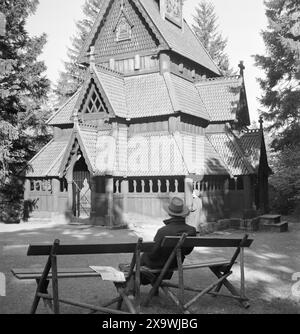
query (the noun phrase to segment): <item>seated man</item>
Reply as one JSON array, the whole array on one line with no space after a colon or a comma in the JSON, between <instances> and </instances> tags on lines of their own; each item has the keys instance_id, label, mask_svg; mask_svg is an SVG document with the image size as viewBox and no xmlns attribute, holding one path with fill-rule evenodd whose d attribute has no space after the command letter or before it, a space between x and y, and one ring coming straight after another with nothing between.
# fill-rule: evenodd
<instances>
[{"instance_id":1,"label":"seated man","mask_svg":"<svg viewBox=\"0 0 300 334\"><path fill-rule=\"evenodd\" d=\"M167 261L173 250L172 248L162 248L161 245L165 236L182 236L185 232L188 236L193 237L197 235L196 228L186 224L186 218L190 213L189 209L185 205L182 199L174 197L166 210L171 218L164 221L165 226L159 229L154 239L155 243L151 252L143 254L141 258L141 267L152 269L162 269ZM146 285L153 284L160 274L148 273L146 269L141 272L141 284ZM133 276L127 285L127 291L130 298L133 299L134 290L134 278ZM185 256L189 255L194 249L183 249L182 254L182 262L184 262ZM170 267L172 269L177 269L177 258L175 257L173 262ZM168 272L163 279L169 280L173 277L173 272ZM130 265L124 265L120 264L120 269L124 271L128 271Z\"/></svg>"},{"instance_id":2,"label":"seated man","mask_svg":"<svg viewBox=\"0 0 300 334\"><path fill-rule=\"evenodd\" d=\"M189 236L196 236L196 229L186 224L186 218L190 213L189 209L185 205L182 199L176 197L172 199L167 211L171 218L164 221L165 226L159 229L154 239L155 244L151 252L143 254L141 260L141 265L150 269L162 269L172 252L172 249L166 248L162 248L161 244L165 236L182 236L185 232ZM141 278L141 284L146 285L150 284L159 276L153 274L149 275L142 273ZM182 256L182 261L184 261L186 255L189 255L194 249L184 249ZM177 261L176 256L173 262L170 267L174 269L177 268ZM172 273L168 273L164 279L172 279Z\"/></svg>"}]
</instances>

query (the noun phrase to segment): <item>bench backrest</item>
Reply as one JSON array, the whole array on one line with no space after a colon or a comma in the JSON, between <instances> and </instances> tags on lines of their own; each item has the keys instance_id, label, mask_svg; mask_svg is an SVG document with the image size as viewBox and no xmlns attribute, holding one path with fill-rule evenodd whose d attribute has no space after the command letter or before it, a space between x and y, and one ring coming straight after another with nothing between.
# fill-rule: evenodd
<instances>
[{"instance_id":1,"label":"bench backrest","mask_svg":"<svg viewBox=\"0 0 300 334\"><path fill-rule=\"evenodd\" d=\"M182 248L194 248L198 247L217 248L236 248L240 246L242 247L249 248L252 244L254 240L248 239L241 244L244 239L240 239L210 238L188 237L187 237L183 243ZM162 247L170 248L174 248L180 239L180 237L165 237L162 243Z\"/></svg>"},{"instance_id":2,"label":"bench backrest","mask_svg":"<svg viewBox=\"0 0 300 334\"><path fill-rule=\"evenodd\" d=\"M58 245L56 249L56 255L81 255L104 254L129 254L135 252L137 244L135 243L129 243L127 244L99 244L65 245ZM26 256L49 256L51 252L52 245L30 245ZM141 252L148 252L152 250L154 243L150 242L146 243L141 243Z\"/></svg>"}]
</instances>

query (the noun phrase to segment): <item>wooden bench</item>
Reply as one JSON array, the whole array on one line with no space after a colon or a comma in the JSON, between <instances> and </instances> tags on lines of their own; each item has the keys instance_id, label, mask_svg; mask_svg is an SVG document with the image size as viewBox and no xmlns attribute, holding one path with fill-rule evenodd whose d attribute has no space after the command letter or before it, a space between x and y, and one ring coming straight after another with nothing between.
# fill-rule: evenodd
<instances>
[{"instance_id":1,"label":"wooden bench","mask_svg":"<svg viewBox=\"0 0 300 334\"><path fill-rule=\"evenodd\" d=\"M27 256L49 256L44 268L22 269L11 269L14 276L21 280L36 280L37 287L30 313L35 315L41 298L44 302L49 312L56 314L60 314L60 303L79 307L93 311L111 314L129 314L121 311L121 307L123 302L128 306L129 312L134 314L139 312L139 288L136 289L137 303L137 308L126 294L126 283L113 282L118 292L118 297L107 303L101 307L67 299L59 298L58 279L81 278L87 278L92 277L101 279L100 275L90 268L58 268L57 261L57 256L83 255L106 254L133 254L130 269L126 276L126 280L130 279L136 270L138 273L140 269L140 253L151 251L154 243L143 243L143 239L139 239L137 243L119 244L80 245L60 245L60 241L56 240L53 245L29 245ZM47 291L51 279L52 285L52 295ZM139 287L139 275L136 275L135 280L136 286ZM112 305L118 303L117 309L108 308Z\"/></svg>"},{"instance_id":2,"label":"wooden bench","mask_svg":"<svg viewBox=\"0 0 300 334\"><path fill-rule=\"evenodd\" d=\"M236 299L245 307L250 307L245 292L244 248L250 247L253 241L246 236L242 239L234 239L194 238L184 235L180 237L165 237L161 246L173 249L171 254L163 269L154 270L141 266L140 255L144 252L151 252L154 242L144 243L140 238L137 243L119 244L81 245L60 245L59 239L55 241L53 245L30 245L28 251L27 256L49 256L45 268L21 269L13 269L12 271L15 277L21 280L36 280L37 288L31 310L31 314L35 314L41 298L49 311L56 314L60 313L59 303L85 308L91 311L112 314L126 314L120 310L124 302L131 313L140 313L141 298L140 285L141 273L153 276L152 288L143 305L148 306L154 295L161 289L180 309L184 313L189 313L189 308L205 294L228 297ZM92 268L57 268L57 256L80 255L92 255L94 254L132 254L132 260L126 273L126 283L113 282L118 292L118 296L101 307L87 304L81 302L59 298L58 279L81 278L102 278ZM217 248L237 248L231 259L220 258L208 260L201 260L190 264L188 258L184 265L181 260L181 253L183 248L198 248L196 247ZM218 280L203 290L185 286L184 281L184 271L208 268L215 274ZM236 262L240 255L241 281L241 288L239 292L228 280L232 267ZM135 286L135 301L130 300L127 295L127 283L134 277ZM163 280L166 273L178 271L179 281L177 285ZM190 301L185 304L185 291L190 291L198 294ZM177 257L178 269L169 268L175 257ZM219 292L223 286L232 294L226 295ZM52 282L52 295L47 292L50 281ZM179 289L177 297L170 289ZM117 303L117 309L110 308Z\"/></svg>"},{"instance_id":3,"label":"wooden bench","mask_svg":"<svg viewBox=\"0 0 300 334\"><path fill-rule=\"evenodd\" d=\"M161 247L173 248L173 250L163 269L155 270L143 267L141 269L141 273L148 275L153 274L152 288L143 305L148 306L153 297L157 294L160 289L178 306L183 313L190 313L189 309L194 304L203 296L206 294L217 296L229 297L238 300L246 309L250 306L245 291L244 249L250 247L254 240L250 240L246 234L243 239L207 238L189 237L185 234L180 237L165 237L162 243ZM187 264L183 265L181 253L184 248L236 248L233 256L229 259L222 258L218 259L200 261L194 264ZM194 287L189 287L184 284L184 271L191 270L201 269L204 268L209 268L213 274L218 278L207 287L203 289L198 289ZM240 256L241 287L239 292L228 279L232 272L232 268L237 260ZM174 270L178 272L179 281L177 285L166 281L163 281L167 272L172 271L170 265L177 256L178 268ZM185 302L185 291L190 291L197 294L189 302ZM230 292L230 295L220 293L223 286ZM177 296L169 289L178 289Z\"/></svg>"}]
</instances>

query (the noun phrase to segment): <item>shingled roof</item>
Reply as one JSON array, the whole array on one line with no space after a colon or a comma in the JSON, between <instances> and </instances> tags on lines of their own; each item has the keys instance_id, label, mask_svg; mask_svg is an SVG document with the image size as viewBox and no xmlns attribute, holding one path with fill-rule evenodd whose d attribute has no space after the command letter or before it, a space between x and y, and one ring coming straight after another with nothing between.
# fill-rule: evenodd
<instances>
[{"instance_id":1,"label":"shingled roof","mask_svg":"<svg viewBox=\"0 0 300 334\"><path fill-rule=\"evenodd\" d=\"M241 93L243 85L243 79L237 76L232 77L225 77L213 79L209 79L201 81L196 83L196 87L207 110L211 117L211 121L216 122L232 121L237 119L237 113L239 109L240 103Z\"/></svg>"},{"instance_id":2,"label":"shingled roof","mask_svg":"<svg viewBox=\"0 0 300 334\"><path fill-rule=\"evenodd\" d=\"M205 159L204 172L203 170L204 175L212 176L215 175L229 175L231 172L227 165L225 163L220 155L216 150L207 137L205 137Z\"/></svg>"},{"instance_id":3,"label":"shingled roof","mask_svg":"<svg viewBox=\"0 0 300 334\"><path fill-rule=\"evenodd\" d=\"M58 176L60 166L67 148L68 143L68 139L65 139L57 141L53 140L40 151L29 163L30 169L26 176L32 178L43 177L41 178L50 177L54 177Z\"/></svg>"},{"instance_id":4,"label":"shingled roof","mask_svg":"<svg viewBox=\"0 0 300 334\"><path fill-rule=\"evenodd\" d=\"M258 171L258 170L260 163L261 151L263 143L263 136L261 130L250 130L247 132L242 134L239 140L247 158L248 159L255 170Z\"/></svg>"},{"instance_id":5,"label":"shingled roof","mask_svg":"<svg viewBox=\"0 0 300 334\"><path fill-rule=\"evenodd\" d=\"M171 50L195 62L208 69L213 73L218 75L222 74L219 69L201 43L185 21L183 23L183 28L180 29L166 20L164 20L161 16L158 3L156 0L132 0L145 19L147 23L157 37L160 42L160 48L162 49ZM86 62L90 47L92 46L99 31L104 23L105 16L108 12L113 0L108 0L103 2L98 15L79 57L79 62Z\"/></svg>"},{"instance_id":6,"label":"shingled roof","mask_svg":"<svg viewBox=\"0 0 300 334\"><path fill-rule=\"evenodd\" d=\"M221 73L219 69L214 62L200 41L192 31L186 21L184 20L182 29L180 29L176 26L168 21L163 19L160 13L158 1L152 0L138 0L143 6L153 22L166 41L170 49L183 56L201 65L210 70L214 73L220 75Z\"/></svg>"},{"instance_id":7,"label":"shingled roof","mask_svg":"<svg viewBox=\"0 0 300 334\"><path fill-rule=\"evenodd\" d=\"M228 131L226 132L220 133L206 134L207 138L229 170L232 176L238 176L255 174L255 171L248 160L245 157L243 149L239 144L239 140L231 133Z\"/></svg>"},{"instance_id":8,"label":"shingled roof","mask_svg":"<svg viewBox=\"0 0 300 334\"><path fill-rule=\"evenodd\" d=\"M52 126L56 125L69 124L73 124L73 117L75 106L76 104L81 91L81 89L79 89L71 98L67 100L65 104L58 109L50 118L47 122L47 124Z\"/></svg>"},{"instance_id":9,"label":"shingled roof","mask_svg":"<svg viewBox=\"0 0 300 334\"><path fill-rule=\"evenodd\" d=\"M53 125L73 124L73 115L78 112L88 94L88 90L92 79L94 81L113 115L121 118L130 119L168 115L180 112L184 113L209 121L211 116L210 116L201 96L195 86L192 82L176 75L167 73L162 76L159 72L135 76L124 76L119 73L100 66L94 66L89 69L84 86L75 94L49 119L48 124Z\"/></svg>"}]
</instances>

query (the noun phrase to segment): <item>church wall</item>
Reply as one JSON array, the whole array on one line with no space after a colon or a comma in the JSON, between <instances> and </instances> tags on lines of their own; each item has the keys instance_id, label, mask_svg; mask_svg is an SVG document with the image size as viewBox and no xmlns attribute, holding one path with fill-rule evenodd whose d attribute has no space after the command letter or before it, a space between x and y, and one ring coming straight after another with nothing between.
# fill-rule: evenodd
<instances>
[{"instance_id":1,"label":"church wall","mask_svg":"<svg viewBox=\"0 0 300 334\"><path fill-rule=\"evenodd\" d=\"M198 64L195 63L179 55L172 53L170 56L170 68L171 72L175 74L191 81L198 81L202 79L205 75L206 78L215 77L216 75L212 75L212 73L208 70Z\"/></svg>"},{"instance_id":2,"label":"church wall","mask_svg":"<svg viewBox=\"0 0 300 334\"><path fill-rule=\"evenodd\" d=\"M114 70L125 75L136 75L154 72L159 72L159 61L157 53L149 52L140 52L132 54L125 56L124 55L111 57L108 59L103 58L99 59L98 63L104 67Z\"/></svg>"},{"instance_id":3,"label":"church wall","mask_svg":"<svg viewBox=\"0 0 300 334\"><path fill-rule=\"evenodd\" d=\"M33 178L28 180L28 189L26 189L26 195L25 200L33 203L33 211L35 214L44 212L59 213L65 213L68 209L68 197L67 186L65 180L53 178Z\"/></svg>"}]
</instances>

